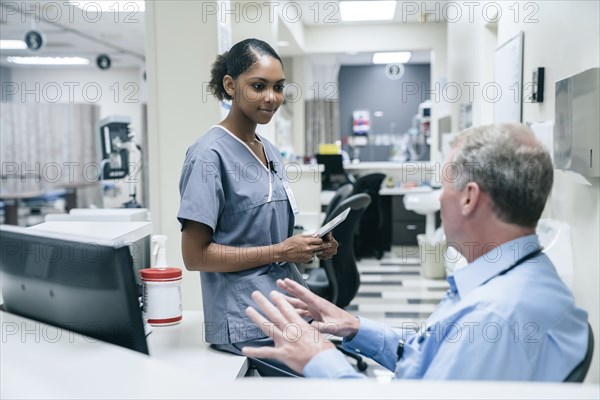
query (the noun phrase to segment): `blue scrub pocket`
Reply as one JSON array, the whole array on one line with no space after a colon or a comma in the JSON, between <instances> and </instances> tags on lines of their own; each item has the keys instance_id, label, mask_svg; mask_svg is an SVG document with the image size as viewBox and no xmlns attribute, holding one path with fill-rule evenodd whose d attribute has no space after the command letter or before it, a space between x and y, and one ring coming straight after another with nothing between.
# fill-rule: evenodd
<instances>
[{"instance_id":1,"label":"blue scrub pocket","mask_svg":"<svg viewBox=\"0 0 600 400\"><path fill-rule=\"evenodd\" d=\"M253 322L245 313L246 307L251 306L264 315L259 306L252 300L251 295L253 291L257 290L261 292L264 296L268 298L271 291L275 290L281 293L285 292L277 287L276 282L279 279L289 278L302 283L302 279L294 264L285 264L283 267L276 264L271 264L270 266L256 275L246 277L234 284L237 306L237 310L233 310L228 314L229 331L230 339L232 343L242 342L266 337L258 325Z\"/></svg>"}]
</instances>

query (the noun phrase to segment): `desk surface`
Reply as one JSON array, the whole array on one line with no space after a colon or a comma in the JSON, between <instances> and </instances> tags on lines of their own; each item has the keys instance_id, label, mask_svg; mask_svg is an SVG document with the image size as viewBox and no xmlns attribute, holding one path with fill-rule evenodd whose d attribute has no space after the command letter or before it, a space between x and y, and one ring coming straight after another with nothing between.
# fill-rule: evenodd
<instances>
[{"instance_id":1,"label":"desk surface","mask_svg":"<svg viewBox=\"0 0 600 400\"><path fill-rule=\"evenodd\" d=\"M199 311L184 311L181 324L158 327L152 327L152 332L147 338L150 353L151 357L191 371L209 379L222 379L231 380L244 376L248 368L247 358L214 350L210 348L208 343L203 340L204 335L203 328L203 313Z\"/></svg>"},{"instance_id":2,"label":"desk surface","mask_svg":"<svg viewBox=\"0 0 600 400\"><path fill-rule=\"evenodd\" d=\"M450 397L467 399L496 398L599 399L600 393L599 385L463 382L395 381L388 384L373 380L339 381L291 379L251 379L235 380L246 364L245 358L211 351L201 340L200 313L185 313L182 324L170 327L155 328L149 339L151 357L113 345L97 341L1 311L2 339L0 343L0 398L59 398L63 399L98 398L241 398L263 399L336 398L352 399L379 398L446 398Z\"/></svg>"},{"instance_id":3,"label":"desk surface","mask_svg":"<svg viewBox=\"0 0 600 400\"><path fill-rule=\"evenodd\" d=\"M147 398L200 396L206 384L224 386L245 374L249 363L246 358L213 350L203 341L202 328L202 313L198 311L185 312L181 324L163 327L153 327L153 332L148 336L149 356L12 314L0 310L2 332L0 366L1 398L69 398L94 397L100 398L139 397Z\"/></svg>"},{"instance_id":4,"label":"desk surface","mask_svg":"<svg viewBox=\"0 0 600 400\"><path fill-rule=\"evenodd\" d=\"M422 161L418 162L361 162L354 164L352 163L344 165L344 170L352 172L357 172L373 170L378 171L393 171L406 169L411 170L417 170L423 168L429 168L434 164L428 161Z\"/></svg>"}]
</instances>

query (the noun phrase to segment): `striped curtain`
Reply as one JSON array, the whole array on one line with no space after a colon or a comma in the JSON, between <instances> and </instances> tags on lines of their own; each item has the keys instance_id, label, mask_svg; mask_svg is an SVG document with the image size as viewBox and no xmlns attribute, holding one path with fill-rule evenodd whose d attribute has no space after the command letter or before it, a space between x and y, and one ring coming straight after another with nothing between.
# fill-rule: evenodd
<instances>
[{"instance_id":1,"label":"striped curtain","mask_svg":"<svg viewBox=\"0 0 600 400\"><path fill-rule=\"evenodd\" d=\"M332 101L320 100L305 100L305 127L306 131L305 148L305 154L312 155L317 153L319 144L324 143L332 143L340 139L339 118L339 102L336 100Z\"/></svg>"},{"instance_id":2,"label":"striped curtain","mask_svg":"<svg viewBox=\"0 0 600 400\"><path fill-rule=\"evenodd\" d=\"M335 55L311 55L304 58L304 67L305 123L305 155L313 155L317 153L319 144L326 143L332 143L340 139L339 104L338 76L340 66Z\"/></svg>"},{"instance_id":3,"label":"striped curtain","mask_svg":"<svg viewBox=\"0 0 600 400\"><path fill-rule=\"evenodd\" d=\"M0 151L1 169L0 189L3 195L7 196L12 193L33 194L61 188L77 189L78 207L86 207L90 205L102 206L102 195L99 183L95 174L99 167L97 145L99 138L95 125L99 118L99 106L92 104L47 104L3 103L0 109Z\"/></svg>"}]
</instances>

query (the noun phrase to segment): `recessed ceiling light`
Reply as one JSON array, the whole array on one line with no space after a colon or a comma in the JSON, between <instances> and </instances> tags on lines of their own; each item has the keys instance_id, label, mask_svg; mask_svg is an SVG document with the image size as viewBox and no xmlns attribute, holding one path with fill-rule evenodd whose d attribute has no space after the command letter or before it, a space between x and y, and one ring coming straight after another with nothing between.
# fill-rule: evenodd
<instances>
[{"instance_id":1,"label":"recessed ceiling light","mask_svg":"<svg viewBox=\"0 0 600 400\"><path fill-rule=\"evenodd\" d=\"M278 47L286 47L290 45L291 44L287 41L278 41L277 44Z\"/></svg>"},{"instance_id":2,"label":"recessed ceiling light","mask_svg":"<svg viewBox=\"0 0 600 400\"><path fill-rule=\"evenodd\" d=\"M379 53L374 53L373 56L373 61L372 59L373 64L380 64L401 63L405 63L409 61L411 57L411 52L383 52Z\"/></svg>"},{"instance_id":3,"label":"recessed ceiling light","mask_svg":"<svg viewBox=\"0 0 600 400\"><path fill-rule=\"evenodd\" d=\"M90 12L96 11L109 12L127 12L131 13L138 12L145 12L145 1L120 0L102 1L73 0L68 2L72 5Z\"/></svg>"},{"instance_id":4,"label":"recessed ceiling light","mask_svg":"<svg viewBox=\"0 0 600 400\"><path fill-rule=\"evenodd\" d=\"M389 20L393 19L396 6L396 1L340 1L340 13L342 21L376 21Z\"/></svg>"},{"instance_id":5,"label":"recessed ceiling light","mask_svg":"<svg viewBox=\"0 0 600 400\"><path fill-rule=\"evenodd\" d=\"M14 50L27 49L27 47L26 43L22 40L0 40L0 49L5 50Z\"/></svg>"},{"instance_id":6,"label":"recessed ceiling light","mask_svg":"<svg viewBox=\"0 0 600 400\"><path fill-rule=\"evenodd\" d=\"M90 61L87 59L79 57L38 57L40 56L22 57L12 56L7 58L7 62L16 64L31 65L87 65Z\"/></svg>"}]
</instances>

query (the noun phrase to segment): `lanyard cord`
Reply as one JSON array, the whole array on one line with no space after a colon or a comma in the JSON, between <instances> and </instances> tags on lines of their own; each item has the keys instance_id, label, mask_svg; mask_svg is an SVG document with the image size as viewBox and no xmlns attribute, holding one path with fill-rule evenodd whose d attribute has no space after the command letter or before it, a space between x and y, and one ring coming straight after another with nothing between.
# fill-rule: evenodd
<instances>
[{"instance_id":1,"label":"lanyard cord","mask_svg":"<svg viewBox=\"0 0 600 400\"><path fill-rule=\"evenodd\" d=\"M491 280L499 276L505 275L507 273L522 264L534 258L539 255L542 251L542 249L540 246L538 249L527 255L522 257L519 259L512 265L508 268L496 275L488 279L481 284L482 285L486 284L487 283Z\"/></svg>"}]
</instances>

